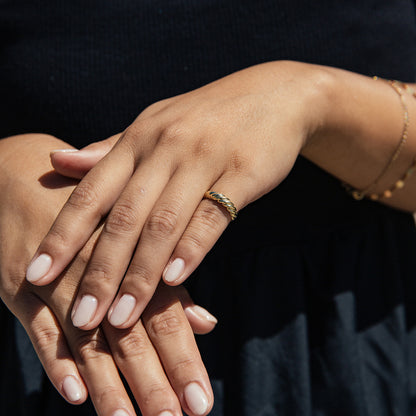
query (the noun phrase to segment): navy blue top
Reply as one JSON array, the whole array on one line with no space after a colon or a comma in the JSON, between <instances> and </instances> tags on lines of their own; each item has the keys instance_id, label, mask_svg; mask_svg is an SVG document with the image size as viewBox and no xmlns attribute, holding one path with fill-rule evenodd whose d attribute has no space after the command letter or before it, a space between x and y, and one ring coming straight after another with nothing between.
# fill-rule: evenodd
<instances>
[{"instance_id":1,"label":"navy blue top","mask_svg":"<svg viewBox=\"0 0 416 416\"><path fill-rule=\"evenodd\" d=\"M212 415L271 416L379 416L416 414L416 280L416 237L411 216L369 201L352 201L337 180L301 157L288 177L278 188L243 210L196 272L189 285L195 300L216 314L220 321L213 334L198 339L212 381L216 400ZM338 67L365 74L406 81L416 80L416 25L414 0L255 0L69 0L0 0L0 138L26 132L50 133L79 147L124 130L145 107L158 100L188 91L240 69L263 62L290 59ZM0 305L0 322L5 335L0 346L0 414L21 416L70 415L74 410L51 388L21 327L4 306ZM78 415L94 415L90 402L76 409Z\"/></svg>"}]
</instances>

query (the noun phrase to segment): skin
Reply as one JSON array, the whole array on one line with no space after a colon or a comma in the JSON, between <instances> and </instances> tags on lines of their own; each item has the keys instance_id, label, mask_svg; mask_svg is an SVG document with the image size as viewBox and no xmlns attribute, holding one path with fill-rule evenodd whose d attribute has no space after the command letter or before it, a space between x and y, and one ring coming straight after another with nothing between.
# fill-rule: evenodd
<instances>
[{"instance_id":1,"label":"skin","mask_svg":"<svg viewBox=\"0 0 416 416\"><path fill-rule=\"evenodd\" d=\"M175 289L161 284L141 319L131 329L117 330L104 320L101 326L90 331L81 331L73 326L70 319L70 311L82 275L90 258L93 247L100 233L100 227L95 231L85 245L55 283L46 287L37 287L27 283L24 276L32 252L50 227L59 211L75 187L76 182L50 171L49 153L53 148L67 146L64 142L50 136L37 134L29 134L0 140L0 250L0 295L5 304L24 326L51 381L64 398L75 405L85 401L89 393L99 416L111 416L120 408L132 416L136 414L119 376L119 369L126 379L144 416L158 415L167 409L174 415L182 415L181 408L189 415L197 415L189 407L184 392L189 383L197 383L207 395L207 413L212 406L213 398L209 380L197 348L192 331L205 334L214 328L216 322L204 319L195 313L195 306L184 288ZM79 388L79 395L73 395L68 389L68 381ZM174 350L167 345L177 345Z\"/></svg>"},{"instance_id":2,"label":"skin","mask_svg":"<svg viewBox=\"0 0 416 416\"><path fill-rule=\"evenodd\" d=\"M103 159L88 172L72 194L33 256L46 255L52 263L47 272L30 279L35 284L44 285L53 281L84 245L99 222L106 216L104 226L84 275L72 312L73 323L86 331L97 327L107 314L110 323L119 328L128 328L138 320L158 285L161 275L167 280L170 265L178 258L185 264L175 278L166 283L173 285L183 282L199 264L230 222L227 211L214 202L203 198L206 189L226 194L239 210L276 187L290 171L298 155L303 155L333 175L359 189L364 188L375 179L391 157L403 131L403 110L397 93L387 83L337 69L294 62L271 62L240 71L194 91L156 103L146 109L124 133ZM416 126L414 122L410 127L408 140L397 160L376 186L374 191L383 191L404 174L416 152ZM410 212L416 209L416 180L411 176L402 190L398 190L391 199L380 201ZM123 295L131 296L135 302L123 319L113 319ZM97 299L97 306L82 316L80 305L88 296ZM416 113L416 101L409 93L405 98L411 117Z\"/></svg>"}]
</instances>

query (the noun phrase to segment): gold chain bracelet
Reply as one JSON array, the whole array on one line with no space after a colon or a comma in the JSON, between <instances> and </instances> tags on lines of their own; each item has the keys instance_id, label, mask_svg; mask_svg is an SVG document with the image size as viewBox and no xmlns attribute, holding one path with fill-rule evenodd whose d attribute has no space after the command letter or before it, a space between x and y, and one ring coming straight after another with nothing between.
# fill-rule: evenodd
<instances>
[{"instance_id":1,"label":"gold chain bracelet","mask_svg":"<svg viewBox=\"0 0 416 416\"><path fill-rule=\"evenodd\" d=\"M413 174L416 169L416 156L412 162L412 163L403 176L391 187L383 192L384 193L376 194L374 193L369 195L370 200L378 200L381 198L388 198L392 197L393 192L404 187L406 180ZM405 83L400 82L401 87L408 93L416 99L416 90ZM396 83L399 81L395 81Z\"/></svg>"},{"instance_id":2,"label":"gold chain bracelet","mask_svg":"<svg viewBox=\"0 0 416 416\"><path fill-rule=\"evenodd\" d=\"M374 181L363 190L358 190L346 185L347 190L355 200L361 200L368 195L372 199L379 199L380 195L382 196L391 195L394 190L399 189L400 183L405 181L410 174L403 176L400 180L396 182L394 186L379 195L374 193L370 194L370 189L377 185L380 180L390 168L395 161L396 161L408 138L409 120L409 114L408 107L404 98L404 93L403 89L406 89L406 87L401 88L397 81L388 81L389 85L394 89L399 96L403 110L404 115L403 116L404 123L401 138L392 156L387 164ZM374 80L378 80L378 77L373 77ZM399 183L398 187L394 187Z\"/></svg>"},{"instance_id":3,"label":"gold chain bracelet","mask_svg":"<svg viewBox=\"0 0 416 416\"><path fill-rule=\"evenodd\" d=\"M405 83L401 83L401 84L406 91L411 95L413 95L414 98L416 98L416 89L415 89L411 87L407 84Z\"/></svg>"},{"instance_id":4,"label":"gold chain bracelet","mask_svg":"<svg viewBox=\"0 0 416 416\"><path fill-rule=\"evenodd\" d=\"M394 185L390 187L390 188L379 194L373 193L369 195L370 199L375 201L380 199L383 198L391 198L394 191L395 191L404 187L405 183L409 176L411 176L414 172L416 168L416 157L412 162L411 166L410 166L402 177L394 183Z\"/></svg>"}]
</instances>

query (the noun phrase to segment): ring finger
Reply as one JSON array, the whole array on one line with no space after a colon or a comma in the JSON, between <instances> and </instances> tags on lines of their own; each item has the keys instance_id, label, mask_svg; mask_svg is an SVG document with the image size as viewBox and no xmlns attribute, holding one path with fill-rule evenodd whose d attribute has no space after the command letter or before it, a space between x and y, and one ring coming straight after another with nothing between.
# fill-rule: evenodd
<instances>
[{"instance_id":1,"label":"ring finger","mask_svg":"<svg viewBox=\"0 0 416 416\"><path fill-rule=\"evenodd\" d=\"M191 220L181 238L178 242L163 272L163 280L169 285L177 285L185 281L198 266L217 241L232 220L230 213L224 206L213 200L204 198L200 203L193 215ZM224 176L212 186L211 189L223 195L226 195L236 208L240 209L248 203L242 196L235 186L235 177L230 177Z\"/></svg>"}]
</instances>

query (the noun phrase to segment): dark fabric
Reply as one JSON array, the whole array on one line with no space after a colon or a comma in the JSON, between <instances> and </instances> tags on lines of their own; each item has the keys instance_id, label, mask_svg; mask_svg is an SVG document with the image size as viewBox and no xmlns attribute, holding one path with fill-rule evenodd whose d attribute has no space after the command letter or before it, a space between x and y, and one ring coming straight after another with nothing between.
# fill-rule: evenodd
<instances>
[{"instance_id":1,"label":"dark fabric","mask_svg":"<svg viewBox=\"0 0 416 416\"><path fill-rule=\"evenodd\" d=\"M346 195L338 181L300 157L290 175L278 188L243 210L236 222L232 223L188 284L196 301L211 310L221 320L213 334L198 339L213 384L216 400L212 415L271 416L399 416L416 415L416 314L415 305L416 235L411 216L368 201L356 202ZM415 8L413 0L310 1L302 0L170 0L54 1L0 0L0 137L34 131L50 133L80 146L121 131L148 105L160 99L185 92L244 67L271 60L290 59L340 67L368 75L412 81L416 78L416 27ZM2 334L0 348L0 414L22 416L93 415L90 404L75 408L66 404L53 390L42 371L23 329L4 308L0 310Z\"/></svg>"}]
</instances>

